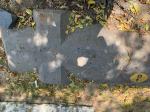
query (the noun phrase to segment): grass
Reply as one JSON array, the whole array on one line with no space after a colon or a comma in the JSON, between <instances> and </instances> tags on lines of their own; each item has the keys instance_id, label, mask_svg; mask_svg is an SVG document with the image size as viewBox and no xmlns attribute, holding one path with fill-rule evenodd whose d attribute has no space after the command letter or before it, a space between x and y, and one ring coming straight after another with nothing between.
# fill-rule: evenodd
<instances>
[{"instance_id":1,"label":"grass","mask_svg":"<svg viewBox=\"0 0 150 112\"><path fill-rule=\"evenodd\" d=\"M24 100L31 103L39 103L43 102L48 103L48 102L55 103L77 104L92 105L97 109L100 109L100 111L109 109L110 108L114 111L117 107L117 110L122 110L126 112L128 112L131 110L135 110L132 112L136 112L136 109L140 109L145 110L143 109L147 108L149 109L150 99L150 88L148 87L132 87L120 85L114 87L110 87L106 84L94 85L94 83L85 81L78 79L72 75L69 77L71 81L72 82L68 85L64 86L58 85L50 85L44 84L38 80L38 79L35 73L28 73L24 74L19 74L21 75L15 74L11 74L11 76L7 76L5 88L6 89L3 94L5 94L5 96L9 96L9 100L15 100L24 101ZM16 97L15 99L13 98ZM143 107L141 106L144 105Z\"/></svg>"}]
</instances>

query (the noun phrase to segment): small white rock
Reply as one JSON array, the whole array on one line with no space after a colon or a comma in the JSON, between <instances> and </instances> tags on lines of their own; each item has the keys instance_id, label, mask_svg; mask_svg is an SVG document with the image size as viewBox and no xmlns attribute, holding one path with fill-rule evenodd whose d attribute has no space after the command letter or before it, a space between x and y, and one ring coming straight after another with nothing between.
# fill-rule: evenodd
<instances>
[{"instance_id":1,"label":"small white rock","mask_svg":"<svg viewBox=\"0 0 150 112\"><path fill-rule=\"evenodd\" d=\"M82 67L86 65L89 59L90 58L85 57L81 56L83 57L78 57L77 60L77 66Z\"/></svg>"}]
</instances>

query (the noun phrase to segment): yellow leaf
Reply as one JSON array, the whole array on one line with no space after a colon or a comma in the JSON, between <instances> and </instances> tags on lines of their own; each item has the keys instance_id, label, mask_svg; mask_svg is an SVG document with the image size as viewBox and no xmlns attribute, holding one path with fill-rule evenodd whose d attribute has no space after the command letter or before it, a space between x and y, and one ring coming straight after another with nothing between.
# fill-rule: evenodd
<instances>
[{"instance_id":1,"label":"yellow leaf","mask_svg":"<svg viewBox=\"0 0 150 112\"><path fill-rule=\"evenodd\" d=\"M130 9L132 13L136 14L140 13L141 10L139 4L135 3L131 3Z\"/></svg>"},{"instance_id":2,"label":"yellow leaf","mask_svg":"<svg viewBox=\"0 0 150 112\"><path fill-rule=\"evenodd\" d=\"M149 24L145 24L144 27L147 32L150 28L150 25Z\"/></svg>"},{"instance_id":3,"label":"yellow leaf","mask_svg":"<svg viewBox=\"0 0 150 112\"><path fill-rule=\"evenodd\" d=\"M123 31L127 31L130 30L130 25L126 23L120 23L118 27L119 29L119 30Z\"/></svg>"},{"instance_id":4,"label":"yellow leaf","mask_svg":"<svg viewBox=\"0 0 150 112\"><path fill-rule=\"evenodd\" d=\"M88 1L88 5L94 5L95 4L95 0L88 0L87 3Z\"/></svg>"},{"instance_id":5,"label":"yellow leaf","mask_svg":"<svg viewBox=\"0 0 150 112\"><path fill-rule=\"evenodd\" d=\"M71 32L74 32L75 31L75 27L72 27L71 30Z\"/></svg>"},{"instance_id":6,"label":"yellow leaf","mask_svg":"<svg viewBox=\"0 0 150 112\"><path fill-rule=\"evenodd\" d=\"M148 80L148 75L144 73L134 73L132 74L131 75L130 80L133 82L139 82L137 83L146 82L144 81Z\"/></svg>"},{"instance_id":7,"label":"yellow leaf","mask_svg":"<svg viewBox=\"0 0 150 112\"><path fill-rule=\"evenodd\" d=\"M33 22L31 23L32 27L35 26L35 22Z\"/></svg>"}]
</instances>

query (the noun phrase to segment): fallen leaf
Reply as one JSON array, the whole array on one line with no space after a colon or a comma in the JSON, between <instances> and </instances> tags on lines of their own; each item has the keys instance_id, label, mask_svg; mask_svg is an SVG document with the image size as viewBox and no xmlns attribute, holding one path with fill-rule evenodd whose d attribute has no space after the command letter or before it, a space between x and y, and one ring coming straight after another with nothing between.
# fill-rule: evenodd
<instances>
[{"instance_id":1,"label":"fallen leaf","mask_svg":"<svg viewBox=\"0 0 150 112\"><path fill-rule=\"evenodd\" d=\"M30 9L26 9L26 13L29 15L32 15L32 10Z\"/></svg>"},{"instance_id":2,"label":"fallen leaf","mask_svg":"<svg viewBox=\"0 0 150 112\"><path fill-rule=\"evenodd\" d=\"M144 28L147 32L148 30L149 32L150 26L149 24L145 24L144 27Z\"/></svg>"},{"instance_id":3,"label":"fallen leaf","mask_svg":"<svg viewBox=\"0 0 150 112\"><path fill-rule=\"evenodd\" d=\"M92 5L96 4L95 3L95 0L88 0L87 2L89 6Z\"/></svg>"},{"instance_id":4,"label":"fallen leaf","mask_svg":"<svg viewBox=\"0 0 150 112\"><path fill-rule=\"evenodd\" d=\"M130 6L130 11L135 14L136 14L140 13L141 9L139 5L140 4L134 3L132 2Z\"/></svg>"},{"instance_id":5,"label":"fallen leaf","mask_svg":"<svg viewBox=\"0 0 150 112\"><path fill-rule=\"evenodd\" d=\"M135 73L131 74L130 80L133 82L138 82L139 83L144 82L148 80L148 75L144 73Z\"/></svg>"}]
</instances>

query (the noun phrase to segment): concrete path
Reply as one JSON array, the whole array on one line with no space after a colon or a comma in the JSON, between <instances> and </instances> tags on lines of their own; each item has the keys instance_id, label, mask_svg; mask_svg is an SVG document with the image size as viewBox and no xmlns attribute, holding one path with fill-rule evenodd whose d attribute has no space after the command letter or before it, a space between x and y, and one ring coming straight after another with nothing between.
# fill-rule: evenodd
<instances>
[{"instance_id":1,"label":"concrete path","mask_svg":"<svg viewBox=\"0 0 150 112\"><path fill-rule=\"evenodd\" d=\"M94 112L94 109L92 107L78 106L66 106L62 105L48 104L28 104L24 103L8 102L0 102L0 112Z\"/></svg>"}]
</instances>

